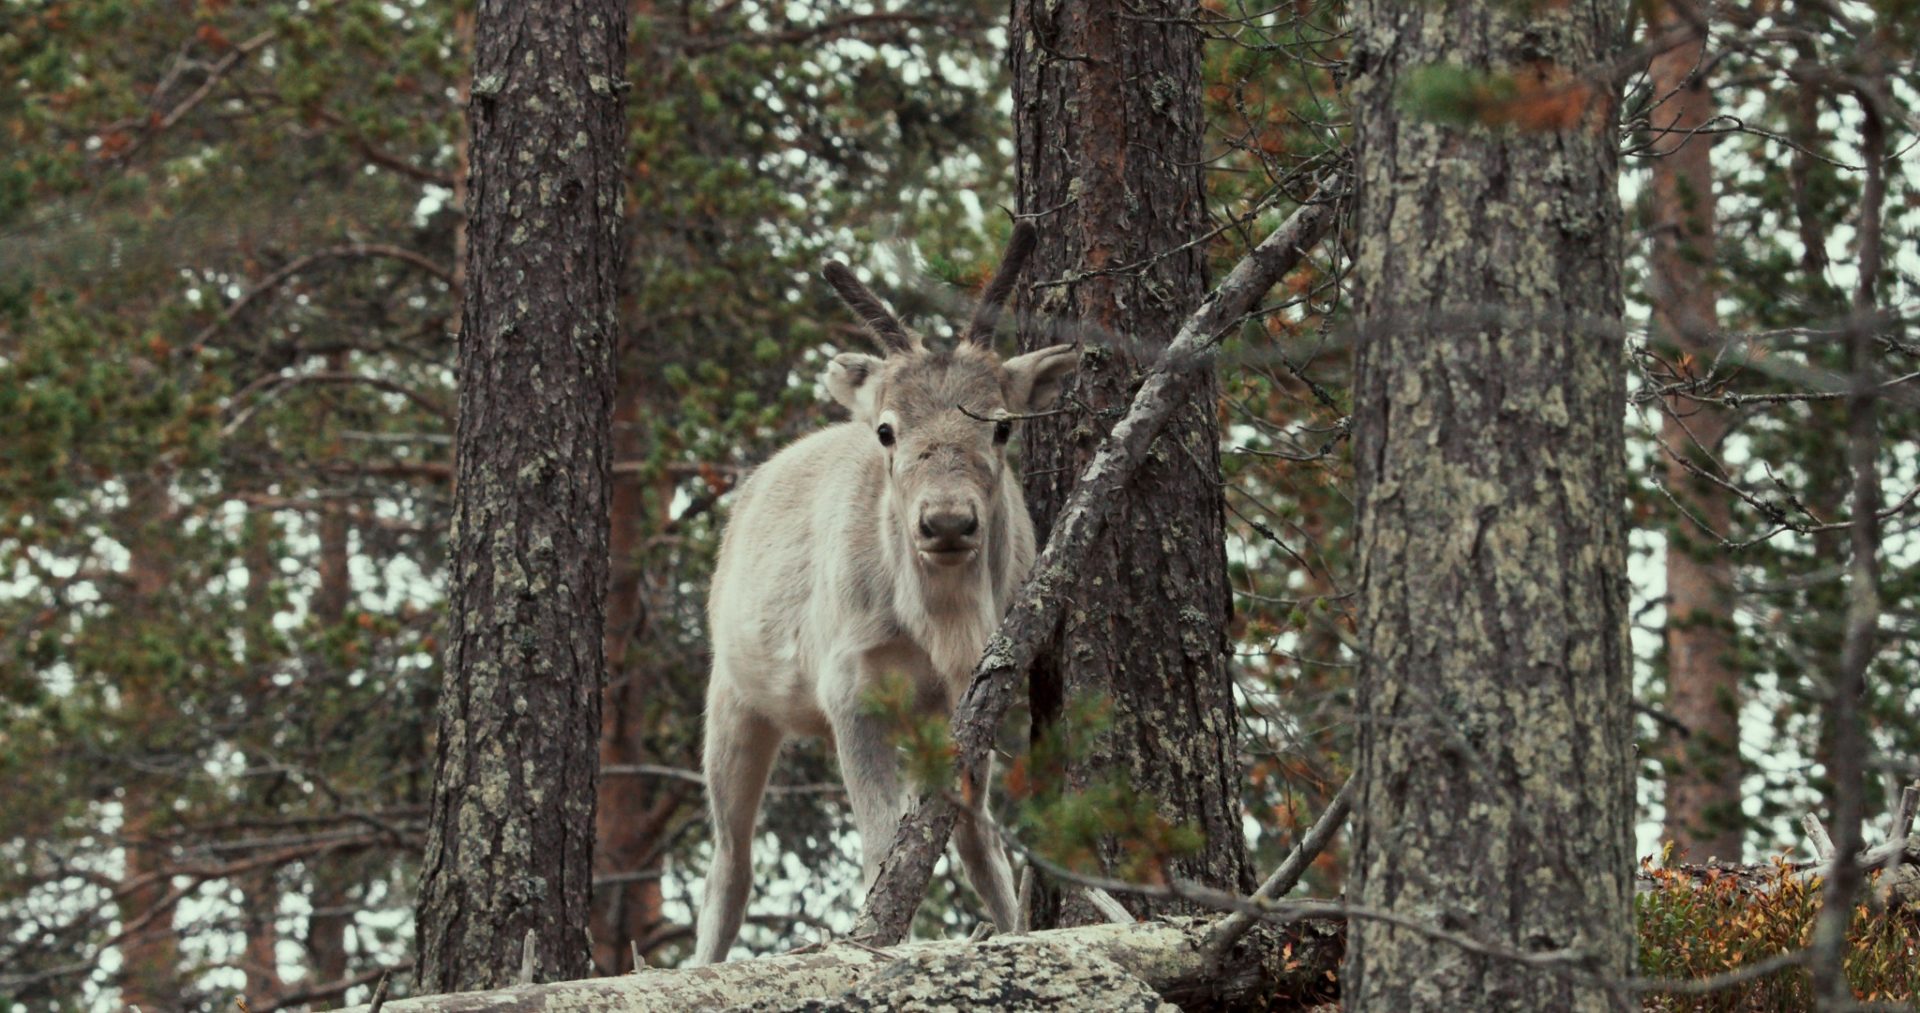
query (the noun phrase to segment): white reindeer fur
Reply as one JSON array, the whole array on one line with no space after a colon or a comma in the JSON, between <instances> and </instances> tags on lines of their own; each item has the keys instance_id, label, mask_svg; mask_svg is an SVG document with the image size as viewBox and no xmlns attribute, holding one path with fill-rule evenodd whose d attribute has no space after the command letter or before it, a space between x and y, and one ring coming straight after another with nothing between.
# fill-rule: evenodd
<instances>
[{"instance_id":1,"label":"white reindeer fur","mask_svg":"<svg viewBox=\"0 0 1920 1013\"><path fill-rule=\"evenodd\" d=\"M883 359L853 353L837 356L825 377L827 388L855 417L794 442L759 469L740 490L720 550L708 604L714 659L708 694L704 761L714 824L715 854L698 923L696 963L724 960L739 929L751 879L749 845L761 796L779 744L788 736L827 736L836 748L862 840L863 872L870 886L905 807L897 758L880 719L863 712L862 700L883 677L908 677L923 711L950 715L990 637L1034 560L1034 534L1017 478L992 436L994 424L959 412L960 405L981 416L1034 410L1050 402L1077 360L1076 350L1060 345L1002 363L986 348L964 344L952 353L931 353L918 342ZM961 819L954 835L968 877L1002 931L1014 927L1014 887L1004 853L971 819ZM919 556L915 512L965 499L979 512L978 551L965 564L939 565ZM883 421L897 431L897 445L884 448L875 431Z\"/></svg>"}]
</instances>

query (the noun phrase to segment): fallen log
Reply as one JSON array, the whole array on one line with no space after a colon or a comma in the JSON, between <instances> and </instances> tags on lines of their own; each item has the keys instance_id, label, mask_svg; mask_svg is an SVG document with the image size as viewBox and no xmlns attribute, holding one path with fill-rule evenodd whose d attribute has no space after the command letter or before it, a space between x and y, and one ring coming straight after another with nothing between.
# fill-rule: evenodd
<instances>
[{"instance_id":1,"label":"fallen log","mask_svg":"<svg viewBox=\"0 0 1920 1013\"><path fill-rule=\"evenodd\" d=\"M1726 882L1746 893L1759 893L1775 888L1783 874L1801 880L1825 877L1832 869L1832 854L1827 854L1817 861L1796 861L1737 863L1710 860L1704 863L1672 862L1656 870L1651 859L1644 861L1635 878L1636 894L1643 895L1675 882L1691 882L1698 885ZM1913 835L1899 842L1888 841L1859 853L1855 861L1867 872L1879 872L1880 903L1895 910L1920 908L1920 835Z\"/></svg>"},{"instance_id":2,"label":"fallen log","mask_svg":"<svg viewBox=\"0 0 1920 1013\"><path fill-rule=\"evenodd\" d=\"M963 939L915 943L884 950L844 941L746 961L684 969L648 969L622 976L388 1001L380 1013L511 1013L564 1010L573 1013L677 1013L700 1010L829 1010L906 1007L898 997L979 996L990 981L1004 983L993 1008L1007 1010L1050 1008L1044 993L1074 987L1073 1009L1139 1009L1137 985L1162 1002L1186 1009L1304 1009L1329 997L1344 949L1343 926L1325 923L1257 927L1214 962L1204 948L1215 918L1182 918L1130 924L1105 924L998 937L977 944Z\"/></svg>"}]
</instances>

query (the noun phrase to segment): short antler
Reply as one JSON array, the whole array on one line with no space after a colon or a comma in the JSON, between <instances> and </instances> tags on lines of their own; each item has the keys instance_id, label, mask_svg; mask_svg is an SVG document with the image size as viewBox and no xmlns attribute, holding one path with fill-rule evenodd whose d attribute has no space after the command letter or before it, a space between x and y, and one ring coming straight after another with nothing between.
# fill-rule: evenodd
<instances>
[{"instance_id":1,"label":"short antler","mask_svg":"<svg viewBox=\"0 0 1920 1013\"><path fill-rule=\"evenodd\" d=\"M837 261L828 261L823 268L823 276L846 305L856 313L887 354L911 351L914 343L905 328L886 305L857 279L849 267Z\"/></svg>"},{"instance_id":2,"label":"short antler","mask_svg":"<svg viewBox=\"0 0 1920 1013\"><path fill-rule=\"evenodd\" d=\"M965 342L986 346L990 344L1001 310L1011 293L1025 263L1030 257L1037 243L1037 234L1031 223L1022 221L1016 224L997 272L983 293L978 307L965 333Z\"/></svg>"}]
</instances>

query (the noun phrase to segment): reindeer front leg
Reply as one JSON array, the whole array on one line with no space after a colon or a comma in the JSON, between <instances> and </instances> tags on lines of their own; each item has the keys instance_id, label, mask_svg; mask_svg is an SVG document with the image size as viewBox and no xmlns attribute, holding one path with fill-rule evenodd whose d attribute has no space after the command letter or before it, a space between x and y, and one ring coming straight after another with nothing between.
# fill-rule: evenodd
<instances>
[{"instance_id":1,"label":"reindeer front leg","mask_svg":"<svg viewBox=\"0 0 1920 1013\"><path fill-rule=\"evenodd\" d=\"M898 756L886 718L868 713L862 696L868 687L876 686L888 675L871 653L842 656L822 676L821 696L833 733L834 744L861 841L863 886L871 886L904 812L905 800L900 784Z\"/></svg>"},{"instance_id":2,"label":"reindeer front leg","mask_svg":"<svg viewBox=\"0 0 1920 1013\"><path fill-rule=\"evenodd\" d=\"M972 806L960 808L954 827L953 837L968 883L983 902L997 930L1002 933L1014 932L1017 921L1017 890L1005 850L993 829L984 824L990 819L988 804L992 774L992 762L990 756L983 769L986 783L976 786L972 793Z\"/></svg>"}]
</instances>

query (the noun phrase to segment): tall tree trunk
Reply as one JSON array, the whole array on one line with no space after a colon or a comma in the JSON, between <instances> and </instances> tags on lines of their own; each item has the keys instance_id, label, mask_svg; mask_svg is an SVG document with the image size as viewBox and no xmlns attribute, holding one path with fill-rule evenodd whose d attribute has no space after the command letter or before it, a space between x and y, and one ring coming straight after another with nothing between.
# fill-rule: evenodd
<instances>
[{"instance_id":1,"label":"tall tree trunk","mask_svg":"<svg viewBox=\"0 0 1920 1013\"><path fill-rule=\"evenodd\" d=\"M311 902L313 911L308 920L307 948L312 981L324 983L342 980L346 975L348 960L345 931L352 921L350 891L355 876L350 856L336 851L322 856L311 864ZM337 505L325 506L319 518L319 587L313 600L313 613L322 630L337 628L345 619L351 595L349 521L344 509ZM344 373L349 366L345 352L328 355L328 369Z\"/></svg>"},{"instance_id":2,"label":"tall tree trunk","mask_svg":"<svg viewBox=\"0 0 1920 1013\"><path fill-rule=\"evenodd\" d=\"M240 964L246 976L244 995L261 1006L277 1000L286 987L279 973L278 946L281 935L276 921L284 892L277 881L279 869L269 868L238 880L244 896L240 914L246 945ZM274 589L278 566L275 539L278 529L270 514L260 513L250 517L244 535L242 561L249 576L244 599L246 612L247 666L264 668L278 653L263 634L271 630L277 606ZM325 557L326 526L323 519L321 579L323 591L327 580Z\"/></svg>"},{"instance_id":3,"label":"tall tree trunk","mask_svg":"<svg viewBox=\"0 0 1920 1013\"><path fill-rule=\"evenodd\" d=\"M1627 648L1620 213L1614 131L1618 94L1605 78L1625 6L1609 0L1525 7L1488 0L1447 0L1424 4L1358 0L1353 57L1359 200L1357 219L1359 298L1355 436L1363 589L1359 707L1361 784L1349 896L1355 904L1528 953L1581 952L1581 974L1627 976L1631 962L1633 752ZM1613 1010L1614 997L1582 976L1556 974L1360 915L1350 919L1345 1010ZM1463 124L1423 119L1417 111L1429 82L1496 72L1515 73L1515 103Z\"/></svg>"},{"instance_id":4,"label":"tall tree trunk","mask_svg":"<svg viewBox=\"0 0 1920 1013\"><path fill-rule=\"evenodd\" d=\"M151 1012L173 1008L180 995L179 954L172 906L160 907L172 889L164 856L158 854L160 845L150 843L162 826L161 808L150 796L152 785L127 791L122 835L127 841L124 885L117 902L123 924L142 923L121 944L120 995L122 1006Z\"/></svg>"},{"instance_id":5,"label":"tall tree trunk","mask_svg":"<svg viewBox=\"0 0 1920 1013\"><path fill-rule=\"evenodd\" d=\"M1074 321L1086 325L1087 347L1072 395L1085 409L1027 423L1024 471L1028 501L1043 538L1096 445L1129 402L1139 365L1167 343L1206 290L1203 243L1186 248L1206 227L1202 180L1201 34L1192 25L1198 8L1180 0L1062 4L1014 0L1012 50L1020 204L1038 217L1040 238L1023 304L1034 323L1022 330L1023 351L1063 341L1052 323ZM1108 536L1080 571L1072 608L1053 653L1034 666L1030 693L1036 736L1060 715L1063 700L1102 697L1111 705L1111 728L1065 774L1069 789L1116 775L1156 802L1160 817L1204 832L1204 846L1169 863L1168 874L1233 891L1253 884L1241 828L1235 713L1225 631L1232 607L1226 578L1216 416L1218 382L1209 378L1158 439L1154 453L1117 504ZM1063 908L1056 888L1035 897L1035 927L1081 923L1099 918L1084 906ZM1142 917L1178 906L1126 897L1122 901ZM1129 842L1109 837L1100 848L1102 861L1114 865Z\"/></svg>"},{"instance_id":6,"label":"tall tree trunk","mask_svg":"<svg viewBox=\"0 0 1920 1013\"><path fill-rule=\"evenodd\" d=\"M603 778L598 789L596 871L612 880L595 889L592 929L595 966L601 974L619 974L632 969L632 941L645 938L660 921L661 892L658 879L622 879L645 871L641 867L655 851L668 815L677 808L652 778ZM646 502L638 476L614 478L610 512L612 572L605 645L609 676L602 702L599 760L601 767L647 762L645 712L647 689L644 666L630 662L629 651L647 619L638 583L643 576L635 562L641 534L651 527L642 513ZM636 431L644 398L639 376L622 368L614 419L613 441L618 459L636 458L642 453Z\"/></svg>"},{"instance_id":7,"label":"tall tree trunk","mask_svg":"<svg viewBox=\"0 0 1920 1013\"><path fill-rule=\"evenodd\" d=\"M453 234L454 260L450 296L455 312L464 312L468 259L469 223L471 219L469 184L471 175L472 133L470 128L456 137L453 188L453 202L460 215ZM466 66L457 83L459 101L465 107L471 104L474 60L474 14L469 4L460 4L455 11L453 21L454 32L460 52L467 57Z\"/></svg>"},{"instance_id":8,"label":"tall tree trunk","mask_svg":"<svg viewBox=\"0 0 1920 1013\"><path fill-rule=\"evenodd\" d=\"M161 832L173 826L168 817L173 786L163 776L130 769L122 802L125 849L124 884L117 901L122 925L131 932L120 945L122 964L120 982L122 1006L151 1011L175 1008L180 996L179 949L174 905L167 901L173 889ZM123 516L129 553L127 575L133 595L129 618L135 631L156 621L156 613L168 608L167 591L172 574L164 564L172 557L170 535L174 522L168 489L170 478L163 470L131 478L128 506ZM132 718L142 750L151 744L146 730L178 718L168 677L151 665L124 673L119 685L124 712Z\"/></svg>"},{"instance_id":9,"label":"tall tree trunk","mask_svg":"<svg viewBox=\"0 0 1920 1013\"><path fill-rule=\"evenodd\" d=\"M1664 836L1695 861L1711 857L1738 862L1742 856L1741 769L1739 753L1740 676L1733 662L1733 563L1715 537L1729 532L1731 513L1727 495L1670 457L1664 465L1668 490L1707 530L1679 516L1668 533L1666 557L1667 613L1665 633L1670 713L1688 730L1671 741L1667 753ZM1654 94L1667 97L1653 113L1660 156L1652 161L1652 334L1664 354L1690 375L1703 374L1718 357L1715 280L1715 202L1710 135L1692 133L1713 118L1713 97L1702 74L1705 37L1700 34L1655 56L1650 69ZM1660 436L1668 450L1709 471L1713 470L1732 420L1726 412L1677 395L1667 400ZM1667 3L1648 31L1655 36L1681 30L1688 23Z\"/></svg>"},{"instance_id":10,"label":"tall tree trunk","mask_svg":"<svg viewBox=\"0 0 1920 1013\"><path fill-rule=\"evenodd\" d=\"M620 0L482 0L476 12L466 294L459 354L460 390L449 649L418 919L420 992L494 987L516 979L530 937L541 979L581 978L592 970L588 939L607 566L608 475L624 136L626 5Z\"/></svg>"}]
</instances>

